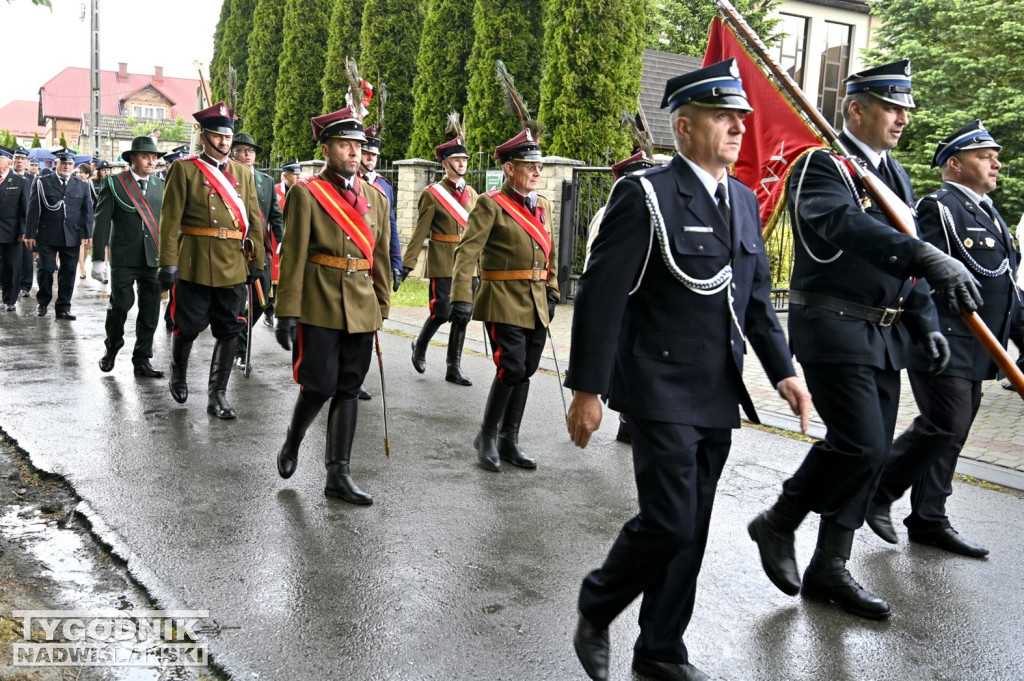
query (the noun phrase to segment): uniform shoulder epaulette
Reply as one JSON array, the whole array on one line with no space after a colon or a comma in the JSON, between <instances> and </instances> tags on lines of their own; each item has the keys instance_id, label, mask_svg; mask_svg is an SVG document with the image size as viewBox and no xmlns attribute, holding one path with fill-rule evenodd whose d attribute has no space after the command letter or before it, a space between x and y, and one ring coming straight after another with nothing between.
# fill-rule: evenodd
<instances>
[{"instance_id":1,"label":"uniform shoulder epaulette","mask_svg":"<svg viewBox=\"0 0 1024 681\"><path fill-rule=\"evenodd\" d=\"M499 188L495 188L485 192L484 195L491 198L500 193L501 193L501 189Z\"/></svg>"}]
</instances>

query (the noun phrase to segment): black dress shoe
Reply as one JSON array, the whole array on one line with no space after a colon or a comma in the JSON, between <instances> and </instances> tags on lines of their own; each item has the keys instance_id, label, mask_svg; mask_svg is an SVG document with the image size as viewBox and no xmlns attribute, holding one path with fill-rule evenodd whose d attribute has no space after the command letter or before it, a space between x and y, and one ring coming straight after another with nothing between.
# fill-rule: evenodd
<instances>
[{"instance_id":1,"label":"black dress shoe","mask_svg":"<svg viewBox=\"0 0 1024 681\"><path fill-rule=\"evenodd\" d=\"M952 527L934 531L910 533L909 538L911 542L932 546L954 553L971 557L983 557L989 554L989 550L962 537L961 537Z\"/></svg>"},{"instance_id":2,"label":"black dress shoe","mask_svg":"<svg viewBox=\"0 0 1024 681\"><path fill-rule=\"evenodd\" d=\"M851 614L874 620L880 620L890 617L891 609L887 601L864 588L855 580L846 568L846 559L829 555L817 550L804 574L800 593L806 598L819 601L835 603Z\"/></svg>"},{"instance_id":3,"label":"black dress shoe","mask_svg":"<svg viewBox=\"0 0 1024 681\"><path fill-rule=\"evenodd\" d=\"M163 378L165 372L155 369L152 365L149 359L145 359L133 360L134 370L134 375L149 378Z\"/></svg>"},{"instance_id":4,"label":"black dress shoe","mask_svg":"<svg viewBox=\"0 0 1024 681\"><path fill-rule=\"evenodd\" d=\"M103 356L99 361L99 367L103 373L109 372L113 369L117 352L116 350L112 350L108 348Z\"/></svg>"},{"instance_id":5,"label":"black dress shoe","mask_svg":"<svg viewBox=\"0 0 1024 681\"><path fill-rule=\"evenodd\" d=\"M29 297L30 293L27 289L22 289L19 294L20 297Z\"/></svg>"},{"instance_id":6,"label":"black dress shoe","mask_svg":"<svg viewBox=\"0 0 1024 681\"><path fill-rule=\"evenodd\" d=\"M606 681L608 677L610 639L607 628L599 629L589 622L584 616L580 614L573 642L577 656L589 678L595 681Z\"/></svg>"},{"instance_id":7,"label":"black dress shoe","mask_svg":"<svg viewBox=\"0 0 1024 681\"><path fill-rule=\"evenodd\" d=\"M672 663L649 660L634 654L632 666L633 671L644 677L661 681L711 681L711 677L689 663Z\"/></svg>"},{"instance_id":8,"label":"black dress shoe","mask_svg":"<svg viewBox=\"0 0 1024 681\"><path fill-rule=\"evenodd\" d=\"M15 304L6 304L5 306L5 310L8 311L16 311L17 307Z\"/></svg>"},{"instance_id":9,"label":"black dress shoe","mask_svg":"<svg viewBox=\"0 0 1024 681\"><path fill-rule=\"evenodd\" d=\"M895 530L892 524L890 510L890 505L871 502L867 508L866 522L871 529L881 538L885 541L891 544L898 544L898 538Z\"/></svg>"},{"instance_id":10,"label":"black dress shoe","mask_svg":"<svg viewBox=\"0 0 1024 681\"><path fill-rule=\"evenodd\" d=\"M373 397L366 388L365 384L361 384L358 390L358 399L363 400L369 400Z\"/></svg>"},{"instance_id":11,"label":"black dress shoe","mask_svg":"<svg viewBox=\"0 0 1024 681\"><path fill-rule=\"evenodd\" d=\"M41 304L37 305L36 312L37 316L41 317L46 316L47 312L47 306Z\"/></svg>"},{"instance_id":12,"label":"black dress shoe","mask_svg":"<svg viewBox=\"0 0 1024 681\"><path fill-rule=\"evenodd\" d=\"M763 569L773 584L785 594L793 596L800 592L801 583L795 557L795 532L778 526L773 520L772 511L766 511L754 518L748 525L748 535L757 544Z\"/></svg>"},{"instance_id":13,"label":"black dress shoe","mask_svg":"<svg viewBox=\"0 0 1024 681\"><path fill-rule=\"evenodd\" d=\"M72 321L76 319L76 316L67 311L57 311L54 316L58 319Z\"/></svg>"}]
</instances>

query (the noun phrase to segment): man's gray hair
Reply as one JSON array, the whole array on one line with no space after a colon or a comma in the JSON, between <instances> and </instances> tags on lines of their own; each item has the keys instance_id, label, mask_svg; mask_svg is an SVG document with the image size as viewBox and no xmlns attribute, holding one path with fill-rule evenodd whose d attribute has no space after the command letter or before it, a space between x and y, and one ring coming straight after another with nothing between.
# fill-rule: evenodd
<instances>
[{"instance_id":1,"label":"man's gray hair","mask_svg":"<svg viewBox=\"0 0 1024 681\"><path fill-rule=\"evenodd\" d=\"M865 91L846 95L841 104L844 123L850 123L850 107L853 102L857 102L866 108L882 101L870 93Z\"/></svg>"}]
</instances>

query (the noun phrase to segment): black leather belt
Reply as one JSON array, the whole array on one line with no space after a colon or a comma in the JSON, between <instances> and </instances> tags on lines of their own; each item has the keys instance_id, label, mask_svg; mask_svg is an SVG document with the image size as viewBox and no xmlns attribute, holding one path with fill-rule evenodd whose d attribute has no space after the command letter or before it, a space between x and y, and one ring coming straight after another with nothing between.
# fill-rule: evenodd
<instances>
[{"instance_id":1,"label":"black leather belt","mask_svg":"<svg viewBox=\"0 0 1024 681\"><path fill-rule=\"evenodd\" d=\"M789 299L791 303L804 306L824 309L848 316L868 321L881 327L886 327L897 323L903 311L903 308L875 308L821 294L790 290Z\"/></svg>"}]
</instances>

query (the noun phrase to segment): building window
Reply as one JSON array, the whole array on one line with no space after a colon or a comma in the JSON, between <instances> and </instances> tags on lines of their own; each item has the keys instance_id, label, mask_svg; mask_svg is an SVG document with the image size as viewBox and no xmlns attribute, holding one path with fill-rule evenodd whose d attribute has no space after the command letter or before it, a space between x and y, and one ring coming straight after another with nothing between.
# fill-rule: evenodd
<instances>
[{"instance_id":1,"label":"building window","mask_svg":"<svg viewBox=\"0 0 1024 681\"><path fill-rule=\"evenodd\" d=\"M804 78L805 58L807 39L808 18L780 13L780 22L777 29L783 36L776 45L776 60L801 89L805 86Z\"/></svg>"},{"instance_id":2,"label":"building window","mask_svg":"<svg viewBox=\"0 0 1024 681\"><path fill-rule=\"evenodd\" d=\"M826 119L830 121L835 128L841 129L843 125L841 103L846 91L842 81L849 75L850 49L852 38L852 26L844 24L825 22L826 32L826 41L821 57L818 103L818 109Z\"/></svg>"},{"instance_id":3,"label":"building window","mask_svg":"<svg viewBox=\"0 0 1024 681\"><path fill-rule=\"evenodd\" d=\"M135 105L132 105L132 116L137 118L158 119L163 119L166 111L164 107Z\"/></svg>"}]
</instances>

